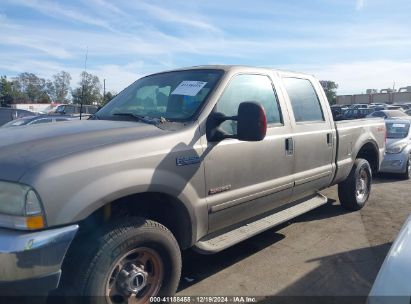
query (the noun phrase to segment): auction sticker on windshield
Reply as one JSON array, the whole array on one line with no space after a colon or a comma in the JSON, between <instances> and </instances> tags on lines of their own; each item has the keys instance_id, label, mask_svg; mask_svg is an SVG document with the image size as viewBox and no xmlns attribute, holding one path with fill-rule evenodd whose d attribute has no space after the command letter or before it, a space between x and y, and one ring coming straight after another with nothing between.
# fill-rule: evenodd
<instances>
[{"instance_id":1,"label":"auction sticker on windshield","mask_svg":"<svg viewBox=\"0 0 411 304\"><path fill-rule=\"evenodd\" d=\"M201 89L207 84L207 82L199 81L182 81L171 94L172 95L181 95L192 96L196 96Z\"/></svg>"}]
</instances>

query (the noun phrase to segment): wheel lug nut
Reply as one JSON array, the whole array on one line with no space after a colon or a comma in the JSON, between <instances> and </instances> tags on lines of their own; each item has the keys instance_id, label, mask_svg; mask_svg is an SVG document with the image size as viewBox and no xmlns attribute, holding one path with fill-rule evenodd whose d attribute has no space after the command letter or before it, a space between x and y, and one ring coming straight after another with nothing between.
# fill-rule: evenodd
<instances>
[{"instance_id":1,"label":"wheel lug nut","mask_svg":"<svg viewBox=\"0 0 411 304\"><path fill-rule=\"evenodd\" d=\"M129 276L129 272L127 272L127 271L123 269L123 270L120 271L120 274L125 277L128 277Z\"/></svg>"}]
</instances>

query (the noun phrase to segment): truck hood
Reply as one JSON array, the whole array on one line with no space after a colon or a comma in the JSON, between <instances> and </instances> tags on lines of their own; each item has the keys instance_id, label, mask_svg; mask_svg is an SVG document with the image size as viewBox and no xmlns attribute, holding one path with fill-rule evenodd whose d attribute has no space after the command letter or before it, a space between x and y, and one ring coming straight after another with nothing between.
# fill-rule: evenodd
<instances>
[{"instance_id":1,"label":"truck hood","mask_svg":"<svg viewBox=\"0 0 411 304\"><path fill-rule=\"evenodd\" d=\"M18 181L25 172L31 168L44 162L67 155L88 150L102 146L156 136L170 132L158 128L152 125L128 121L88 120L80 121L76 121L62 122L51 125L50 124L26 126L0 129L0 180Z\"/></svg>"}]
</instances>

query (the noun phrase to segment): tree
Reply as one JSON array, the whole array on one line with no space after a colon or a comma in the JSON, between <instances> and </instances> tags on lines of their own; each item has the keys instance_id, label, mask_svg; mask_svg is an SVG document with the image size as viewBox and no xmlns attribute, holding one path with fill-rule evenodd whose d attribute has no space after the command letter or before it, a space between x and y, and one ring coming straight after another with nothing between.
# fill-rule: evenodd
<instances>
[{"instance_id":1,"label":"tree","mask_svg":"<svg viewBox=\"0 0 411 304\"><path fill-rule=\"evenodd\" d=\"M64 103L68 101L67 95L68 95L70 88L71 75L67 72L66 71L62 71L52 76L53 80L51 88L53 89L53 101L62 102Z\"/></svg>"},{"instance_id":2,"label":"tree","mask_svg":"<svg viewBox=\"0 0 411 304\"><path fill-rule=\"evenodd\" d=\"M328 100L329 104L332 105L336 103L337 93L338 84L332 81L324 80L320 81L320 82L324 90Z\"/></svg>"},{"instance_id":3,"label":"tree","mask_svg":"<svg viewBox=\"0 0 411 304\"><path fill-rule=\"evenodd\" d=\"M76 103L82 103L88 105L98 105L102 103L101 84L98 77L84 71L80 74L81 79L79 83L79 87L75 88L72 92L73 102Z\"/></svg>"},{"instance_id":4,"label":"tree","mask_svg":"<svg viewBox=\"0 0 411 304\"><path fill-rule=\"evenodd\" d=\"M13 93L13 97L16 102L27 103L29 102L34 103L49 103L51 100L48 94L47 89L47 83L45 79L39 77L32 73L25 72L20 74L15 78L14 77L12 85Z\"/></svg>"},{"instance_id":5,"label":"tree","mask_svg":"<svg viewBox=\"0 0 411 304\"><path fill-rule=\"evenodd\" d=\"M116 97L117 93L116 92L112 92L110 91L106 93L103 99L103 105L107 104L107 103L115 97Z\"/></svg>"},{"instance_id":6,"label":"tree","mask_svg":"<svg viewBox=\"0 0 411 304\"><path fill-rule=\"evenodd\" d=\"M54 85L52 81L51 80L47 80L45 85L45 89L47 93L51 100L52 101L56 101L56 94Z\"/></svg>"},{"instance_id":7,"label":"tree","mask_svg":"<svg viewBox=\"0 0 411 304\"><path fill-rule=\"evenodd\" d=\"M3 107L8 107L13 103L12 84L10 81L8 81L6 76L2 76L1 78L0 76L0 106Z\"/></svg>"}]
</instances>

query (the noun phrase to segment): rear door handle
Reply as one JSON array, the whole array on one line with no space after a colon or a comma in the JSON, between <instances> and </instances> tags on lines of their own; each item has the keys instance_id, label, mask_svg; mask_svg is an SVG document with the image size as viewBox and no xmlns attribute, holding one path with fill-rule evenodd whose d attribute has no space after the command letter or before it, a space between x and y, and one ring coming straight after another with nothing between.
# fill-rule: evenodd
<instances>
[{"instance_id":1,"label":"rear door handle","mask_svg":"<svg viewBox=\"0 0 411 304\"><path fill-rule=\"evenodd\" d=\"M285 145L286 155L293 155L294 153L294 148L293 139L291 138L286 138L285 141Z\"/></svg>"}]
</instances>

